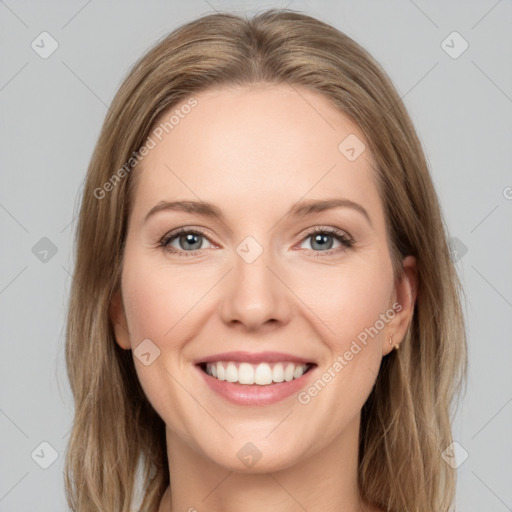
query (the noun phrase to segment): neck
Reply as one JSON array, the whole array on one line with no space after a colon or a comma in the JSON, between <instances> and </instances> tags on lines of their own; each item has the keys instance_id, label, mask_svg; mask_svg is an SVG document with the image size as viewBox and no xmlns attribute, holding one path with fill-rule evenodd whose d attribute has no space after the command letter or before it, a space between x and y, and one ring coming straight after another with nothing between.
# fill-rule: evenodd
<instances>
[{"instance_id":1,"label":"neck","mask_svg":"<svg viewBox=\"0 0 512 512\"><path fill-rule=\"evenodd\" d=\"M275 512L295 512L302 509L311 512L367 512L374 509L363 505L359 497L357 482L358 446L360 417L358 416L334 441L309 457L298 461L287 467L271 472L254 472L239 472L233 471L221 466L192 448L173 432L167 430L166 436L170 475L170 485L165 494L158 512L188 511L192 512L206 510L213 512L258 512L271 509Z\"/></svg>"}]
</instances>

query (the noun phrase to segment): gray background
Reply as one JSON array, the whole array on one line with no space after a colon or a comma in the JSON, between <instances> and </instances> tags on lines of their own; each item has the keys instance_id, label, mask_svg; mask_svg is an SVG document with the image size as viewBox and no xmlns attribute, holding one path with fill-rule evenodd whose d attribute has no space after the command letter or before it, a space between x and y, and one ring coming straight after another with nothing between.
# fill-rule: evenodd
<instances>
[{"instance_id":1,"label":"gray background","mask_svg":"<svg viewBox=\"0 0 512 512\"><path fill-rule=\"evenodd\" d=\"M512 5L509 0L453 1L400 0L392 1L239 2L192 0L185 3L98 1L39 2L8 0L0 3L0 128L1 152L0 221L2 237L0 295L2 338L0 440L3 459L0 472L0 511L66 511L62 479L63 457L71 423L73 406L64 366L64 324L73 258L72 244L79 195L91 153L110 101L133 62L160 38L184 22L217 9L248 13L274 6L300 10L333 24L367 48L389 73L405 101L426 150L454 247L454 258L465 288L470 362L468 389L455 420L454 437L461 446L457 454L459 469L457 510L465 512L497 512L512 510L512 449L510 441L512 422L512 337L512 242L511 238L512 200L511 146L512 136ZM58 42L58 49L44 60L30 45L45 30ZM458 52L464 42L448 37L456 30L470 46L456 59L445 51ZM53 451L41 442L48 442L59 455L51 465ZM49 244L46 236L58 251L43 253Z\"/></svg>"}]
</instances>

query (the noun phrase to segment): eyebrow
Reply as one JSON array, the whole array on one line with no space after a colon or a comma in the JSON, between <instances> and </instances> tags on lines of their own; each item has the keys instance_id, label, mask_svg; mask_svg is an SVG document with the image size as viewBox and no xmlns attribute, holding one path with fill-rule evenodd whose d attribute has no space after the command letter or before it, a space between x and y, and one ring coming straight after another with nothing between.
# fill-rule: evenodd
<instances>
[{"instance_id":1,"label":"eyebrow","mask_svg":"<svg viewBox=\"0 0 512 512\"><path fill-rule=\"evenodd\" d=\"M369 224L373 227L371 219L367 211L364 207L357 203L348 199L335 198L335 199L299 201L292 206L285 215L285 217L301 217L328 210L338 208L350 208L360 213L365 217ZM210 218L216 218L224 222L224 217L220 209L216 206L210 203L203 201L161 201L147 213L144 222L159 211L180 211Z\"/></svg>"}]
</instances>

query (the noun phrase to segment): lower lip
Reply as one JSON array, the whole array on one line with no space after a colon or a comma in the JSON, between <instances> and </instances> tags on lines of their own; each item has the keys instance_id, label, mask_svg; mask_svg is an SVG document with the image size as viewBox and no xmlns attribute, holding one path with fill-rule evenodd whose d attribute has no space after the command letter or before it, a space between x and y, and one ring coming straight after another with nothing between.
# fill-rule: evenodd
<instances>
[{"instance_id":1,"label":"lower lip","mask_svg":"<svg viewBox=\"0 0 512 512\"><path fill-rule=\"evenodd\" d=\"M307 383L316 367L313 367L299 378L287 382L275 383L268 385L247 385L225 381L221 381L209 375L198 366L196 367L210 388L230 402L238 405L255 406L261 406L274 404L300 391Z\"/></svg>"}]
</instances>

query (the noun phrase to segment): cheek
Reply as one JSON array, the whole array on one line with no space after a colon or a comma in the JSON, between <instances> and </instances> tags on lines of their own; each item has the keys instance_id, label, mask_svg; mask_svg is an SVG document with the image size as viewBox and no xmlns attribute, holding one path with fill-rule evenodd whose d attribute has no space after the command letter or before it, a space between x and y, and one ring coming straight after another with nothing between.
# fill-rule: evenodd
<instances>
[{"instance_id":1,"label":"cheek","mask_svg":"<svg viewBox=\"0 0 512 512\"><path fill-rule=\"evenodd\" d=\"M393 277L391 263L381 253L373 258L371 264L367 259L359 264L341 265L337 268L329 267L315 273L310 279L297 281L295 287L299 295L304 301L330 329L322 329L332 349L338 352L347 350L347 346L360 335L360 339L364 339L364 333L375 324L380 335L384 325L380 318L389 308L389 302L393 288Z\"/></svg>"},{"instance_id":2,"label":"cheek","mask_svg":"<svg viewBox=\"0 0 512 512\"><path fill-rule=\"evenodd\" d=\"M192 267L181 269L160 263L156 263L146 256L133 251L125 259L122 278L123 298L134 356L135 368L140 383L148 400L161 417L184 437L188 437L186 419L192 410L197 406L179 384L191 369L183 366L181 356L189 341L195 337L202 327L200 301L211 285L209 280L191 271ZM152 364L146 366L137 360L136 346L147 338L161 351Z\"/></svg>"},{"instance_id":3,"label":"cheek","mask_svg":"<svg viewBox=\"0 0 512 512\"><path fill-rule=\"evenodd\" d=\"M164 344L167 349L179 344L180 336L176 336L185 325L190 323L195 317L195 308L207 290L207 285L210 280L205 281L195 272L191 272L191 267L180 269L176 267L171 268L160 263L154 265L149 258L145 258L134 256L125 260L123 271L123 296L130 334L134 345L146 338L153 340L158 345Z\"/></svg>"},{"instance_id":4,"label":"cheek","mask_svg":"<svg viewBox=\"0 0 512 512\"><path fill-rule=\"evenodd\" d=\"M382 255L371 264L353 265L348 268L331 269L322 277L317 274L314 287L302 288L303 297L309 291L309 297L304 301L313 304L312 308L330 329L322 328L322 340L327 351L316 381L299 396L299 402L305 406L305 410L312 411L319 417L329 416L332 420L324 430L325 437L334 436L358 414L371 391L378 373L382 358L382 347L386 324L395 316L388 303L393 289L393 277L391 265ZM315 433L311 429L310 436Z\"/></svg>"}]
</instances>

